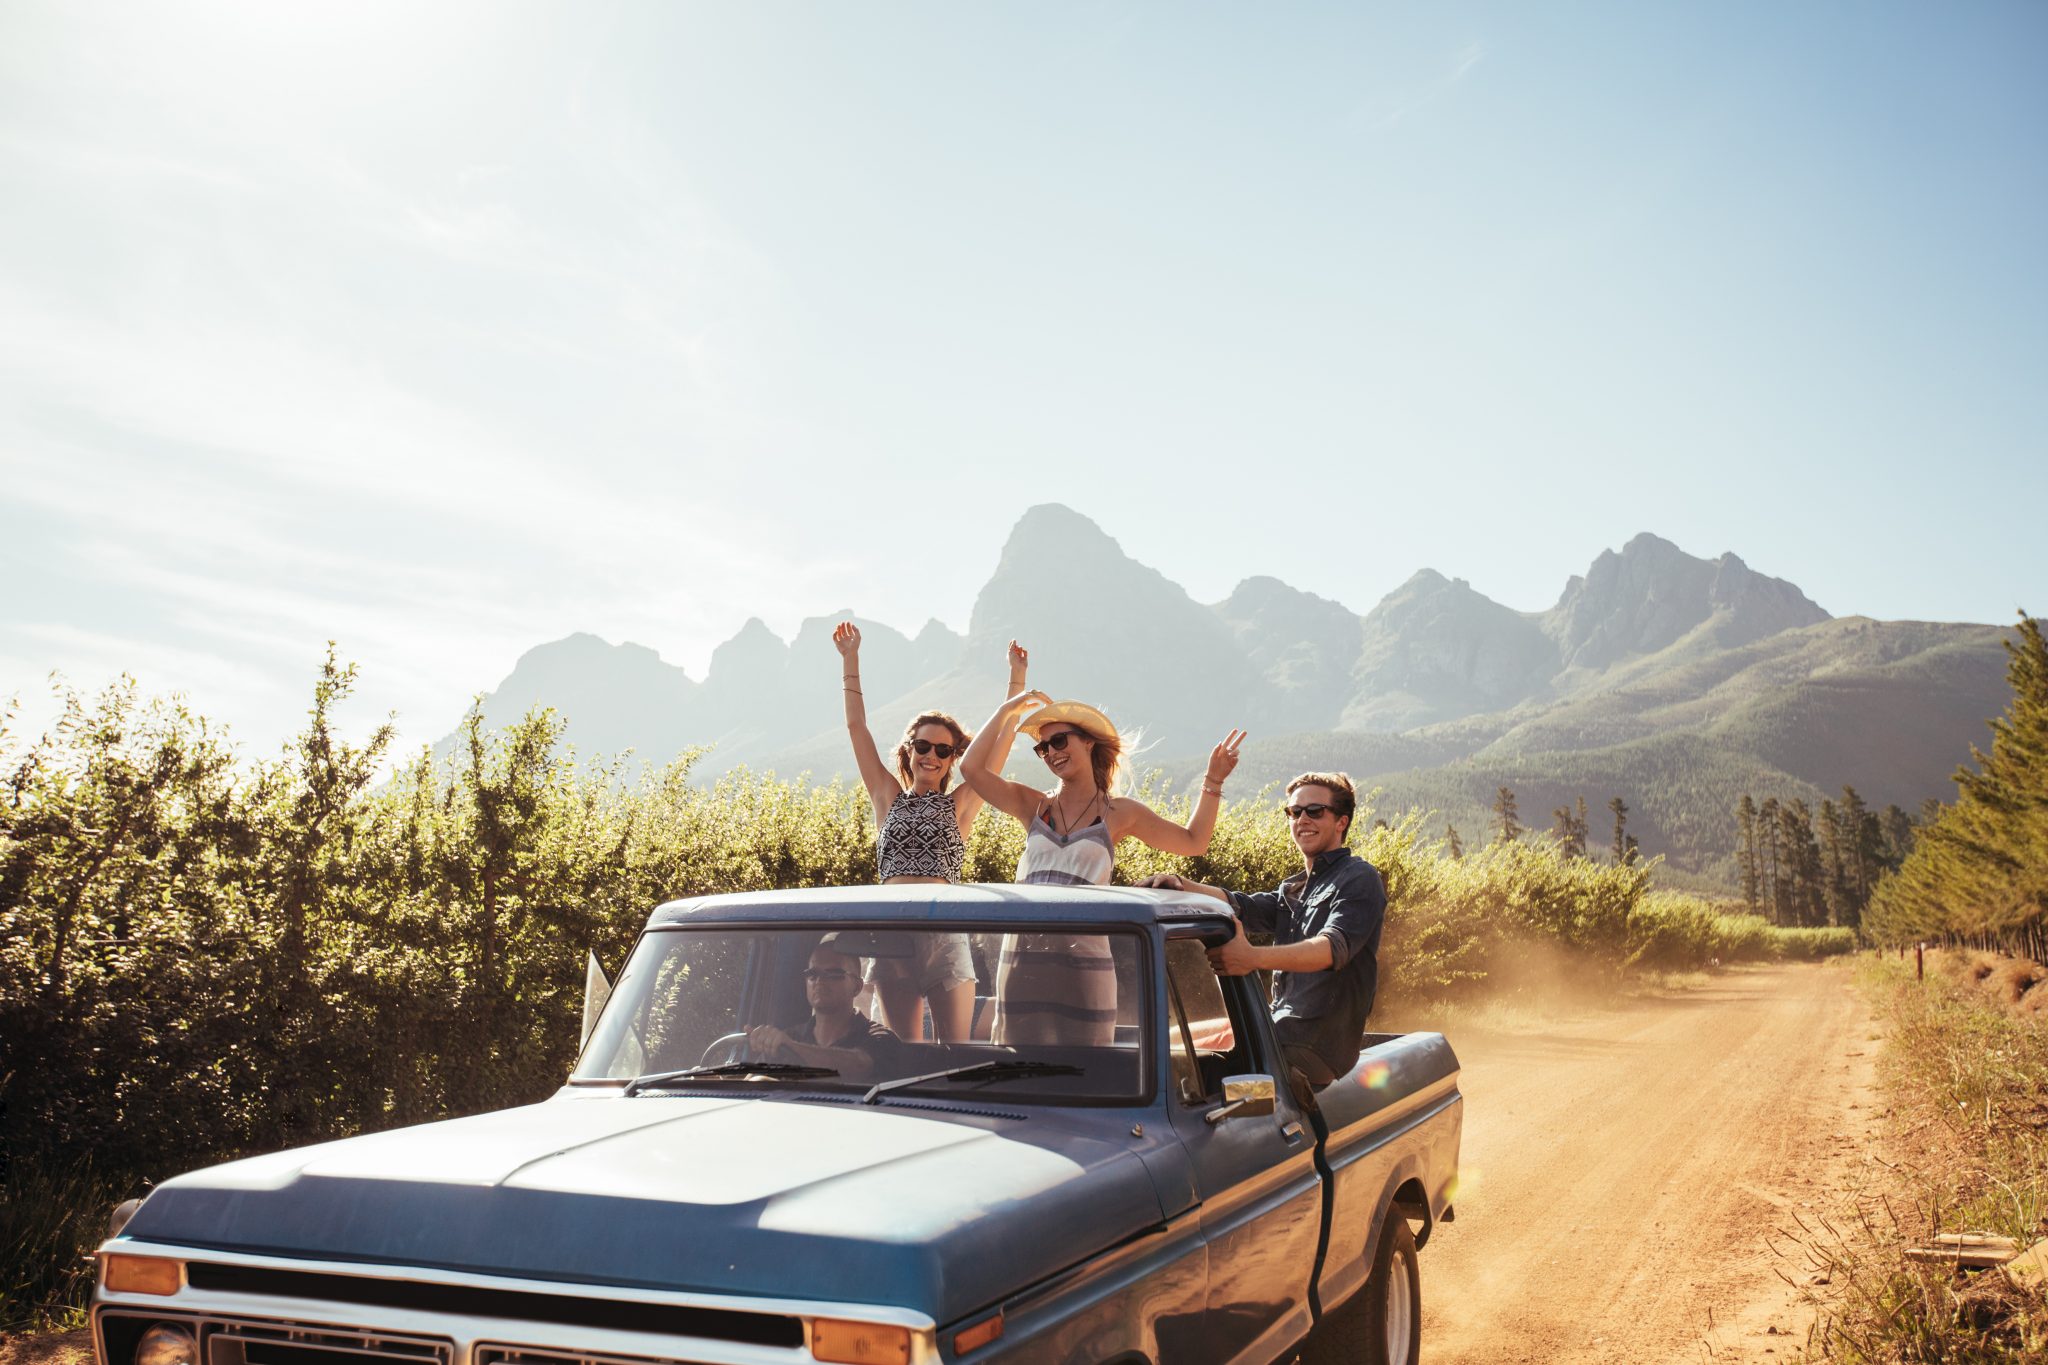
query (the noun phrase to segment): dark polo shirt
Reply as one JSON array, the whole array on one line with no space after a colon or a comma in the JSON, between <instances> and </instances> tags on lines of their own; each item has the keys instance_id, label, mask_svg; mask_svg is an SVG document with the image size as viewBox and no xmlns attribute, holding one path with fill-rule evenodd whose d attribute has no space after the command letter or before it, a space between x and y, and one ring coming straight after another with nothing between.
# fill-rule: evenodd
<instances>
[{"instance_id":1,"label":"dark polo shirt","mask_svg":"<svg viewBox=\"0 0 2048 1365\"><path fill-rule=\"evenodd\" d=\"M853 1024L846 1034L828 1046L862 1051L868 1054L879 1068L901 1045L900 1039L889 1029L855 1011ZM811 1045L819 1045L815 1035L816 1017L808 1017L798 1026L787 1031L792 1040Z\"/></svg>"},{"instance_id":2,"label":"dark polo shirt","mask_svg":"<svg viewBox=\"0 0 2048 1365\"><path fill-rule=\"evenodd\" d=\"M1317 856L1312 869L1286 878L1275 892L1231 893L1229 897L1247 932L1269 932L1277 945L1292 945L1319 936L1330 940L1332 967L1316 972L1273 972L1272 1013L1276 1035L1282 1043L1307 1045L1340 1077L1356 1063L1376 991L1377 957L1386 911L1386 892L1378 869L1341 846Z\"/></svg>"}]
</instances>

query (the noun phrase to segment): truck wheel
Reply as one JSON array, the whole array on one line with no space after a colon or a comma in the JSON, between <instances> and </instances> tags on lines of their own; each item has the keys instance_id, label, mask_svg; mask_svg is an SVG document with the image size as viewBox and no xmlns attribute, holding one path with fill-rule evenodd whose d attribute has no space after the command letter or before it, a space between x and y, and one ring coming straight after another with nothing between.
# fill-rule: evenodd
<instances>
[{"instance_id":1,"label":"truck wheel","mask_svg":"<svg viewBox=\"0 0 2048 1365\"><path fill-rule=\"evenodd\" d=\"M1371 1275L1362 1293L1365 1324L1364 1359L1374 1365L1419 1365L1420 1285L1416 1245L1408 1221L1397 1211L1390 1213Z\"/></svg>"},{"instance_id":2,"label":"truck wheel","mask_svg":"<svg viewBox=\"0 0 2048 1365\"><path fill-rule=\"evenodd\" d=\"M1390 1211L1374 1264L1363 1288L1317 1325L1300 1357L1302 1365L1419 1365L1420 1292L1415 1243L1407 1221L1397 1210Z\"/></svg>"}]
</instances>

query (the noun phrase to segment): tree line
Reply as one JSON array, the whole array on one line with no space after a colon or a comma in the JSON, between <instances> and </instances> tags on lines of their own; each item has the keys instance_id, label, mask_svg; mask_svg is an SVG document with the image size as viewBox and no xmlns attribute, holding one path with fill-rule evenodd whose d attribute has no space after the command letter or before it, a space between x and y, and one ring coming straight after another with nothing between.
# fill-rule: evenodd
<instances>
[{"instance_id":1,"label":"tree line","mask_svg":"<svg viewBox=\"0 0 2048 1365\"><path fill-rule=\"evenodd\" d=\"M2040 620L2022 613L2015 633L2005 641L2012 698L2003 716L1991 721L1992 738L1989 752L1971 747L1971 762L1956 770L1957 801L1941 806L1918 831L1914 846L1895 872L1876 885L1865 916L1865 932L1883 944L1923 940L1974 942L2048 962L2048 649Z\"/></svg>"},{"instance_id":2,"label":"tree line","mask_svg":"<svg viewBox=\"0 0 2048 1365\"><path fill-rule=\"evenodd\" d=\"M1552 848L1567 859L1587 859L1594 856L1590 849L1591 830L1586 799L1580 795L1572 806L1559 806L1553 809ZM1511 844L1520 841L1530 830L1520 822L1517 795L1508 785L1499 785L1492 808L1494 817L1491 829L1493 844ZM1613 819L1609 861L1618 866L1633 866L1641 856L1637 838L1626 830L1629 809L1621 797L1615 795L1606 805ZM1462 838L1454 823L1445 825L1444 846L1453 858L1463 857L1464 849Z\"/></svg>"},{"instance_id":3,"label":"tree line","mask_svg":"<svg viewBox=\"0 0 2048 1365\"><path fill-rule=\"evenodd\" d=\"M1743 905L1779 925L1858 927L1880 879L1900 866L1913 847L1915 822L1895 803L1880 812L1872 811L1853 786L1844 785L1840 802L1824 798L1817 813L1800 798L1783 802L1769 796L1760 802L1746 792L1736 806L1737 861Z\"/></svg>"}]
</instances>

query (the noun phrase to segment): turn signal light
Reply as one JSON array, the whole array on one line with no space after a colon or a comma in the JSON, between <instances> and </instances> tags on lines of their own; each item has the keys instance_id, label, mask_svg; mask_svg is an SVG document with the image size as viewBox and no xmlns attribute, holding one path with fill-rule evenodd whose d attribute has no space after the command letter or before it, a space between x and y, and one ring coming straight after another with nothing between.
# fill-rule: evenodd
<instances>
[{"instance_id":1,"label":"turn signal light","mask_svg":"<svg viewBox=\"0 0 2048 1365\"><path fill-rule=\"evenodd\" d=\"M102 1272L102 1287L111 1292L169 1295L177 1293L181 1286L181 1263L176 1260L120 1254L108 1254L103 1257Z\"/></svg>"},{"instance_id":2,"label":"turn signal light","mask_svg":"<svg viewBox=\"0 0 2048 1365\"><path fill-rule=\"evenodd\" d=\"M1004 1329L1004 1315L999 1311L993 1315L956 1333L953 1340L953 1347L955 1355L964 1355L1000 1338Z\"/></svg>"},{"instance_id":3,"label":"turn signal light","mask_svg":"<svg viewBox=\"0 0 2048 1365\"><path fill-rule=\"evenodd\" d=\"M834 1319L818 1318L811 1321L811 1351L816 1360L823 1362L836 1362L842 1365L908 1365L912 1358L912 1332L906 1327Z\"/></svg>"}]
</instances>

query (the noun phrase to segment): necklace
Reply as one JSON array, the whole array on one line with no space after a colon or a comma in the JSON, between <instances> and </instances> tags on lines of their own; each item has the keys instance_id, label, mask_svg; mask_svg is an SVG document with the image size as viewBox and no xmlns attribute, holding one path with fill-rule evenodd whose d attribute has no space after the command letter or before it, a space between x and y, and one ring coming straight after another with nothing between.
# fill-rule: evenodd
<instances>
[{"instance_id":1,"label":"necklace","mask_svg":"<svg viewBox=\"0 0 2048 1365\"><path fill-rule=\"evenodd\" d=\"M1098 789L1075 817L1068 818L1060 803L1060 791L1056 791L1048 799L1048 805L1056 819L1053 827L1055 833L1064 839L1070 835L1082 816L1087 815L1100 798L1101 794Z\"/></svg>"}]
</instances>

